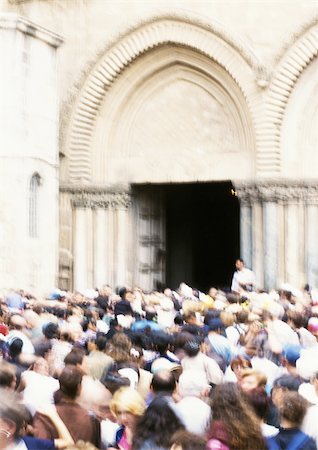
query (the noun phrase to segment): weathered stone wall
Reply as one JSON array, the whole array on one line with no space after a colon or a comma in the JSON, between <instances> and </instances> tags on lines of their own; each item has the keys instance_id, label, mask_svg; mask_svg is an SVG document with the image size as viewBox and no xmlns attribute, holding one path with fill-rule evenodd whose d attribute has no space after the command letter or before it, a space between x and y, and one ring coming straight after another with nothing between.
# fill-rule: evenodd
<instances>
[{"instance_id":1,"label":"weathered stone wall","mask_svg":"<svg viewBox=\"0 0 318 450\"><path fill-rule=\"evenodd\" d=\"M0 10L17 13L62 36L65 43L59 48L57 77L59 94L60 128L60 181L62 185L60 223L60 272L65 283L70 285L73 276L74 255L80 255L81 267L76 276L87 273L87 279L76 282L80 287L102 281L102 274L93 268L99 263L107 265L96 246L95 231L102 237L100 227L108 221L108 209L97 213L95 205L90 213L75 205L72 199L78 186L86 186L94 192L112 192L118 182L127 190L130 183L233 180L238 186L247 183L267 185L269 190L283 181L293 190L297 179L315 184L318 177L317 150L318 140L317 123L318 107L317 92L318 10L316 1L301 0L293 1L185 1L31 0L8 0L1 3ZM242 200L242 248L249 262L260 274L260 283L272 288L274 282L289 281L298 286L308 279L313 283L318 271L316 264L316 244L312 223L316 223L317 208L301 196L285 202L261 200ZM111 282L123 282L127 273L134 272L128 255L123 255L122 242L118 250L112 249ZM111 225L106 241L118 242L118 233L129 240L129 231L116 228L116 223L131 218L126 209L112 214ZM4 217L3 223L11 226L15 214L11 208L10 216ZM79 237L86 235L87 246L75 247ZM45 134L51 143L55 133L53 125ZM53 148L40 156L46 160L55 153ZM29 160L33 170L39 172L34 159ZM46 129L35 120L36 129ZM38 59L39 73L44 70ZM51 95L51 87L42 95ZM45 151L38 146L37 155ZM36 114L30 110L30 117L35 118ZM38 108L46 109L43 102Z\"/></svg>"}]
</instances>

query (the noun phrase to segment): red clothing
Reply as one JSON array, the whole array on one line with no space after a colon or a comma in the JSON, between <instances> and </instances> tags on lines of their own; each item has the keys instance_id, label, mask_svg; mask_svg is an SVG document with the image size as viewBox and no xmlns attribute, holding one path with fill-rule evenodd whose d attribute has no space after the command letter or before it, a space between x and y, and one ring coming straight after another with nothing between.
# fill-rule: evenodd
<instances>
[{"instance_id":1,"label":"red clothing","mask_svg":"<svg viewBox=\"0 0 318 450\"><path fill-rule=\"evenodd\" d=\"M5 324L1 323L0 324L0 334L4 335L5 337L8 334L9 330L9 329Z\"/></svg>"}]
</instances>

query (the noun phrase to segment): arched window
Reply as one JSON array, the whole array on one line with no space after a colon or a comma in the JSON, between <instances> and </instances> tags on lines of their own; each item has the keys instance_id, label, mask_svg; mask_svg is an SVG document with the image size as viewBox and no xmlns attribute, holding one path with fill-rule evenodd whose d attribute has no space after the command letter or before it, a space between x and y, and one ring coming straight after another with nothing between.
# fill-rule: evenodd
<instances>
[{"instance_id":1,"label":"arched window","mask_svg":"<svg viewBox=\"0 0 318 450\"><path fill-rule=\"evenodd\" d=\"M36 238L38 235L38 189L41 183L41 178L39 174L35 173L31 178L29 186L29 236L32 238Z\"/></svg>"}]
</instances>

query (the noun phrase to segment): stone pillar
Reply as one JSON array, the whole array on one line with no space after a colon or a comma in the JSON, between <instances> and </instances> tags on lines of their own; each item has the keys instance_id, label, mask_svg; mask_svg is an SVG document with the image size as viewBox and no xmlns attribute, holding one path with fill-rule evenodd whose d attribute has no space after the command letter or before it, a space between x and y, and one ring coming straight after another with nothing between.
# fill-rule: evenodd
<instances>
[{"instance_id":1,"label":"stone pillar","mask_svg":"<svg viewBox=\"0 0 318 450\"><path fill-rule=\"evenodd\" d=\"M87 257L88 248L87 235L87 219L86 208L83 206L77 206L74 213L75 217L74 242L73 250L74 260L74 270L73 274L74 280L74 290L80 290L88 288L87 283L88 270Z\"/></svg>"},{"instance_id":2,"label":"stone pillar","mask_svg":"<svg viewBox=\"0 0 318 450\"><path fill-rule=\"evenodd\" d=\"M263 247L264 249L263 240L263 213L262 204L257 200L255 200L252 205L252 230L253 246L253 250L252 254L253 262L252 266L256 276L257 287L264 288L264 268Z\"/></svg>"},{"instance_id":3,"label":"stone pillar","mask_svg":"<svg viewBox=\"0 0 318 450\"><path fill-rule=\"evenodd\" d=\"M127 266L128 234L127 226L128 224L128 212L125 207L121 206L116 208L116 213L117 235L115 248L116 256L116 284L119 286L125 286L127 283Z\"/></svg>"},{"instance_id":4,"label":"stone pillar","mask_svg":"<svg viewBox=\"0 0 318 450\"><path fill-rule=\"evenodd\" d=\"M107 248L109 240L108 229L108 210L104 208L97 207L94 212L94 232L93 236L94 246L94 287L99 287L106 283L109 283L108 279L107 260L108 253Z\"/></svg>"},{"instance_id":5,"label":"stone pillar","mask_svg":"<svg viewBox=\"0 0 318 450\"><path fill-rule=\"evenodd\" d=\"M289 201L287 205L285 205L285 218L286 216L285 228L285 281L294 286L299 284L300 272L303 272L303 268L301 262L301 245L304 245L302 232L300 224L300 205L295 201Z\"/></svg>"},{"instance_id":6,"label":"stone pillar","mask_svg":"<svg viewBox=\"0 0 318 450\"><path fill-rule=\"evenodd\" d=\"M264 201L263 204L263 218L264 240L264 288L269 289L276 288L277 277L278 257L278 235L277 212L277 203L273 201Z\"/></svg>"},{"instance_id":7,"label":"stone pillar","mask_svg":"<svg viewBox=\"0 0 318 450\"><path fill-rule=\"evenodd\" d=\"M318 189L313 188L309 189L309 191L306 200L305 228L305 241L306 263L307 281L311 287L318 287Z\"/></svg>"},{"instance_id":8,"label":"stone pillar","mask_svg":"<svg viewBox=\"0 0 318 450\"><path fill-rule=\"evenodd\" d=\"M240 253L243 260L244 260L247 267L251 268L253 264L252 254L253 252L253 244L252 237L253 239L252 228L252 209L250 204L246 201L242 201L240 208Z\"/></svg>"}]
</instances>

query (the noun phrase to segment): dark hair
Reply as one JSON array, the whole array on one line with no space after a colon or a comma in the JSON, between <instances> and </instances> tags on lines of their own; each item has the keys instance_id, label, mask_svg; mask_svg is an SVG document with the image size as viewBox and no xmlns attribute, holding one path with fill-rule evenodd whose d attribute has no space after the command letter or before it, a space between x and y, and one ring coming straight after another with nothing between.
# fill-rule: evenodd
<instances>
[{"instance_id":1,"label":"dark hair","mask_svg":"<svg viewBox=\"0 0 318 450\"><path fill-rule=\"evenodd\" d=\"M40 357L44 357L52 348L52 345L50 341L45 341L47 342L41 342L33 347L35 347L35 355Z\"/></svg>"},{"instance_id":2,"label":"dark hair","mask_svg":"<svg viewBox=\"0 0 318 450\"><path fill-rule=\"evenodd\" d=\"M9 345L8 351L9 355L11 358L15 358L21 354L23 345L23 341L19 338L14 338L10 344Z\"/></svg>"},{"instance_id":3,"label":"dark hair","mask_svg":"<svg viewBox=\"0 0 318 450\"><path fill-rule=\"evenodd\" d=\"M246 397L242 392L237 384L231 383L224 383L215 387L212 391L211 406L213 413L213 421L208 436L209 439L213 438L213 423L219 421L224 425L229 441L228 446L233 450L265 450L266 448L264 440L262 436L259 420L254 412L251 408Z\"/></svg>"},{"instance_id":4,"label":"dark hair","mask_svg":"<svg viewBox=\"0 0 318 450\"><path fill-rule=\"evenodd\" d=\"M254 410L256 414L259 418L264 420L267 416L269 411L269 406L270 402L268 397L264 389L262 388L256 388L246 393L248 399Z\"/></svg>"},{"instance_id":5,"label":"dark hair","mask_svg":"<svg viewBox=\"0 0 318 450\"><path fill-rule=\"evenodd\" d=\"M171 445L175 444L176 445L180 446L183 450L205 450L206 448L206 439L196 434L191 433L187 431L181 430L175 433L172 437L171 441Z\"/></svg>"},{"instance_id":6,"label":"dark hair","mask_svg":"<svg viewBox=\"0 0 318 450\"><path fill-rule=\"evenodd\" d=\"M64 359L65 366L66 365L71 365L75 366L79 364L80 366L83 362L83 360L85 355L85 351L82 349L77 347L73 347L73 349L68 353Z\"/></svg>"},{"instance_id":7,"label":"dark hair","mask_svg":"<svg viewBox=\"0 0 318 450\"><path fill-rule=\"evenodd\" d=\"M292 375L286 374L287 375L283 375L278 378L274 380L273 384L272 389L277 388L282 388L289 391L298 391L299 387L302 383L303 381L298 377Z\"/></svg>"},{"instance_id":8,"label":"dark hair","mask_svg":"<svg viewBox=\"0 0 318 450\"><path fill-rule=\"evenodd\" d=\"M117 372L115 371L111 371L104 375L102 379L102 382L106 388L110 391L112 395L118 390L123 387L129 387L130 385L130 381L128 378L120 376L121 375Z\"/></svg>"},{"instance_id":9,"label":"dark hair","mask_svg":"<svg viewBox=\"0 0 318 450\"><path fill-rule=\"evenodd\" d=\"M281 418L287 420L297 427L300 426L306 413L308 404L304 398L297 392L291 391L286 392L282 398L282 404L278 408L279 413Z\"/></svg>"},{"instance_id":10,"label":"dark hair","mask_svg":"<svg viewBox=\"0 0 318 450\"><path fill-rule=\"evenodd\" d=\"M174 324L177 325L183 325L183 316L179 313L178 312L174 318Z\"/></svg>"},{"instance_id":11,"label":"dark hair","mask_svg":"<svg viewBox=\"0 0 318 450\"><path fill-rule=\"evenodd\" d=\"M57 324L50 322L49 322L42 327L42 331L44 335L47 339L59 338L59 328Z\"/></svg>"},{"instance_id":12,"label":"dark hair","mask_svg":"<svg viewBox=\"0 0 318 450\"><path fill-rule=\"evenodd\" d=\"M83 376L83 372L78 368L72 365L66 365L59 377L60 387L60 392L65 396L72 399L75 399L79 393L79 388L81 385Z\"/></svg>"},{"instance_id":13,"label":"dark hair","mask_svg":"<svg viewBox=\"0 0 318 450\"><path fill-rule=\"evenodd\" d=\"M194 357L199 353L200 349L200 342L197 340L190 340L186 342L184 346L184 350L187 356L190 357Z\"/></svg>"},{"instance_id":14,"label":"dark hair","mask_svg":"<svg viewBox=\"0 0 318 450\"><path fill-rule=\"evenodd\" d=\"M154 338L153 340L155 349L161 354L165 353L168 349L171 342L171 339L167 334L163 333L157 333L152 337Z\"/></svg>"},{"instance_id":15,"label":"dark hair","mask_svg":"<svg viewBox=\"0 0 318 450\"><path fill-rule=\"evenodd\" d=\"M100 351L104 351L106 347L107 341L107 339L105 335L101 334L97 336L95 341L97 349Z\"/></svg>"},{"instance_id":16,"label":"dark hair","mask_svg":"<svg viewBox=\"0 0 318 450\"><path fill-rule=\"evenodd\" d=\"M171 393L176 389L176 380L174 375L172 371L164 370L162 370L156 373L155 373L153 377L151 382L151 386L152 390L156 393L160 393L164 392Z\"/></svg>"},{"instance_id":17,"label":"dark hair","mask_svg":"<svg viewBox=\"0 0 318 450\"><path fill-rule=\"evenodd\" d=\"M2 361L0 365L0 388L11 388L16 378L15 366L12 365L3 361Z\"/></svg>"},{"instance_id":18,"label":"dark hair","mask_svg":"<svg viewBox=\"0 0 318 450\"><path fill-rule=\"evenodd\" d=\"M171 408L165 398L159 396L152 401L143 415L137 422L132 445L132 450L138 450L146 440L151 440L155 445L169 448L171 439L174 433L179 430L183 430L184 426L180 420Z\"/></svg>"},{"instance_id":19,"label":"dark hair","mask_svg":"<svg viewBox=\"0 0 318 450\"><path fill-rule=\"evenodd\" d=\"M293 322L294 326L298 329L304 326L305 324L305 320L303 316L304 315L297 311L295 311L290 310L287 312L287 316L290 321Z\"/></svg>"}]
</instances>

